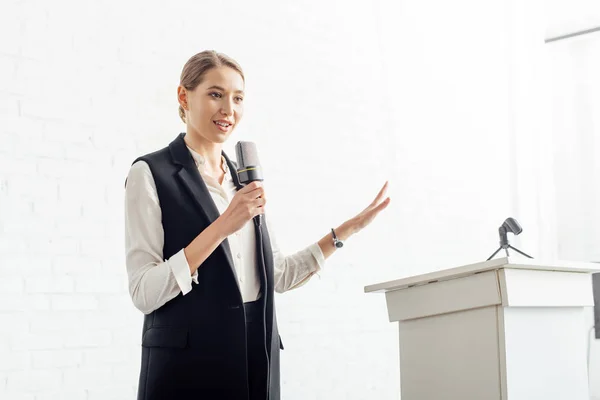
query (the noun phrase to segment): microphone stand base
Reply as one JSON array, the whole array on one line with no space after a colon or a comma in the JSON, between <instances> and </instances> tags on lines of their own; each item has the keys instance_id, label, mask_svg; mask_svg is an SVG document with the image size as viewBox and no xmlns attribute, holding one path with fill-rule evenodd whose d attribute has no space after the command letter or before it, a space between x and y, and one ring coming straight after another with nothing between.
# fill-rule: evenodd
<instances>
[{"instance_id":1,"label":"microphone stand base","mask_svg":"<svg viewBox=\"0 0 600 400\"><path fill-rule=\"evenodd\" d=\"M506 256L509 257L510 255L507 249L511 249L524 256L528 258L533 259L534 258L509 244L505 244L507 245L502 245L485 261L488 261L492 259L500 250L504 249L506 253Z\"/></svg>"}]
</instances>

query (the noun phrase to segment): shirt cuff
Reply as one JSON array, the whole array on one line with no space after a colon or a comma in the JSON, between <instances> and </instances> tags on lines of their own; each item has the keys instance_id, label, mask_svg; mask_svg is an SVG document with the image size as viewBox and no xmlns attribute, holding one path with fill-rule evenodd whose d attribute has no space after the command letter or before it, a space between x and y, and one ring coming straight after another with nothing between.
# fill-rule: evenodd
<instances>
[{"instance_id":1,"label":"shirt cuff","mask_svg":"<svg viewBox=\"0 0 600 400\"><path fill-rule=\"evenodd\" d=\"M323 267L325 263L325 258L321 249L317 242L313 244L311 246L310 244L309 249L312 254L317 262L318 266L318 267L317 271L321 270Z\"/></svg>"},{"instance_id":2,"label":"shirt cuff","mask_svg":"<svg viewBox=\"0 0 600 400\"><path fill-rule=\"evenodd\" d=\"M197 275L197 271L190 277L190 270L189 265L185 256L184 249L182 249L171 257L168 261L176 281L184 296L192 290L192 281L198 284Z\"/></svg>"}]
</instances>

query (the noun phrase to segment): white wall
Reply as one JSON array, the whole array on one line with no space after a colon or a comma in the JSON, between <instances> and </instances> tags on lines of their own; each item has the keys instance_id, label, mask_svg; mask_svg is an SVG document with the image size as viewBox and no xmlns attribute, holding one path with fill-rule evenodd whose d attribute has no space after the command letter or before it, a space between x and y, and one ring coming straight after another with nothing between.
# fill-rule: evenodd
<instances>
[{"instance_id":1,"label":"white wall","mask_svg":"<svg viewBox=\"0 0 600 400\"><path fill-rule=\"evenodd\" d=\"M600 217L600 163L597 158L600 153L600 124L598 120L600 113L600 81L597 72L600 68L600 33L588 35L549 44L549 62L551 66L550 84L552 89L552 135L554 139L554 159L552 170L556 184L558 253L562 259L600 261L600 229L597 224ZM599 340L592 340L590 344L590 376L595 377L592 381L592 391L600 398L600 349ZM592 326L594 322L591 308L588 312L588 326Z\"/></svg>"},{"instance_id":2,"label":"white wall","mask_svg":"<svg viewBox=\"0 0 600 400\"><path fill-rule=\"evenodd\" d=\"M593 261L600 262L600 230L597 225L600 215L600 164L597 159L600 152L600 124L598 118L600 114L600 81L597 72L600 68L600 32L585 35L546 44L546 60L548 67L548 103L552 151L551 162L548 166L555 183L557 256L563 259ZM570 1L554 0L546 2L546 38L554 37L600 27L600 7L597 2L585 0ZM593 333L585 332L589 339L589 369L591 393L594 398L600 398L600 348L598 340L594 340ZM587 326L592 327L594 323L592 308L587 311Z\"/></svg>"},{"instance_id":3,"label":"white wall","mask_svg":"<svg viewBox=\"0 0 600 400\"><path fill-rule=\"evenodd\" d=\"M395 325L388 323L383 296L362 294L365 284L482 260L497 248L497 226L510 214L518 218L529 231L530 249L542 249L537 217L531 223L523 209L534 203L524 197L519 171L525 170L515 149L524 139L516 134L528 120L515 106L515 96L534 90L522 84L527 70L513 67L524 49L516 47L514 24L519 11L503 2L458 1L346 2L231 2L222 4L179 2L176 7L137 1L117 3L4 1L0 18L0 278L0 399L133 399L138 374L141 317L127 295L123 250L122 188L129 165L136 156L164 146L184 128L177 117L176 88L182 66L191 55L203 49L216 49L237 58L247 75L246 117L226 149L230 154L237 139L256 141L268 180L269 208L282 249L292 252L311 243L367 205L386 178L391 180L392 203L382 216L328 261L325 271L302 289L279 296L278 312L285 349L282 356L283 399L398 399L399 384Z\"/></svg>"},{"instance_id":4,"label":"white wall","mask_svg":"<svg viewBox=\"0 0 600 400\"><path fill-rule=\"evenodd\" d=\"M555 143L553 172L558 186L561 190L556 192L558 216L560 227L558 234L560 239L559 251L562 257L567 257L571 259L600 261L600 229L597 223L600 213L598 202L600 198L600 163L597 158L600 153L600 122L598 118L600 111L600 80L597 73L600 67L600 33L591 34L548 44L548 61L551 73L549 83L552 89L551 104L552 137Z\"/></svg>"},{"instance_id":5,"label":"white wall","mask_svg":"<svg viewBox=\"0 0 600 400\"><path fill-rule=\"evenodd\" d=\"M546 39L550 39L574 33L596 28L600 27L600 4L594 0L544 0L542 7L537 10L544 16L546 21L545 32Z\"/></svg>"}]
</instances>

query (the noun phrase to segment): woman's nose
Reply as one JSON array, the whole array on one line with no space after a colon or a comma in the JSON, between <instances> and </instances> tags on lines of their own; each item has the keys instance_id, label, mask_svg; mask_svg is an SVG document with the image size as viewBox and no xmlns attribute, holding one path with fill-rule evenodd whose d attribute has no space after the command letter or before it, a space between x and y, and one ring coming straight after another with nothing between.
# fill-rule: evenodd
<instances>
[{"instance_id":1,"label":"woman's nose","mask_svg":"<svg viewBox=\"0 0 600 400\"><path fill-rule=\"evenodd\" d=\"M233 107L231 104L227 103L225 104L224 104L221 110L222 114L227 115L232 115L233 111Z\"/></svg>"}]
</instances>

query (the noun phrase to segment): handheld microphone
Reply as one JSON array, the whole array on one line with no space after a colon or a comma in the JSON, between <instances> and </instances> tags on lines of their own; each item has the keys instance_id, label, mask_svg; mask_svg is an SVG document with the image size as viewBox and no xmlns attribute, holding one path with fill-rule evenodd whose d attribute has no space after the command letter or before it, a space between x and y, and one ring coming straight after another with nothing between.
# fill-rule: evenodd
<instances>
[{"instance_id":1,"label":"handheld microphone","mask_svg":"<svg viewBox=\"0 0 600 400\"><path fill-rule=\"evenodd\" d=\"M254 181L262 181L264 180L261 166L259 161L255 143L246 141L239 141L235 147L237 161L238 167L237 171L240 183L246 185ZM262 223L261 213L253 218L259 227Z\"/></svg>"},{"instance_id":2,"label":"handheld microphone","mask_svg":"<svg viewBox=\"0 0 600 400\"><path fill-rule=\"evenodd\" d=\"M246 141L239 141L236 145L236 152L238 167L237 172L241 183L245 185L253 181L263 181L262 169L259 161L255 143Z\"/></svg>"}]
</instances>

